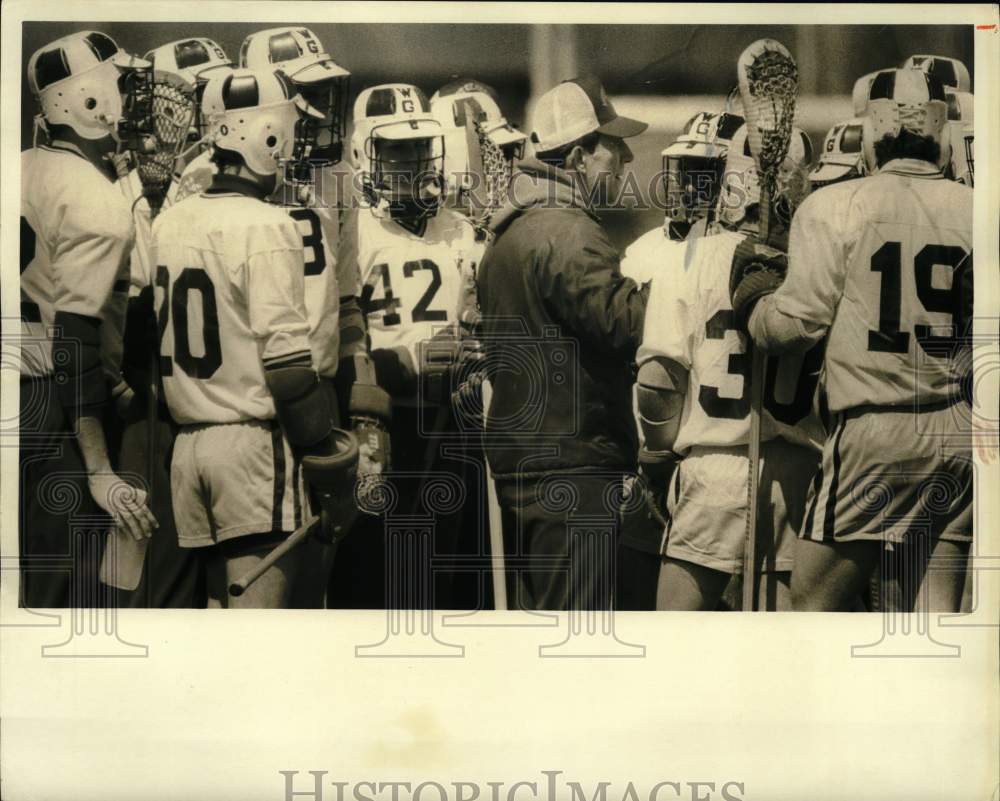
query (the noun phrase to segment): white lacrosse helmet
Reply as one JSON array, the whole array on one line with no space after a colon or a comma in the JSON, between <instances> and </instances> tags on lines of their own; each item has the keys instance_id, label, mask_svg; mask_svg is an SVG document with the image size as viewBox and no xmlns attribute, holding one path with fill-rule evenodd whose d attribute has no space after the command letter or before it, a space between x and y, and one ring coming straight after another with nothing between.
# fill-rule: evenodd
<instances>
[{"instance_id":1,"label":"white lacrosse helmet","mask_svg":"<svg viewBox=\"0 0 1000 801\"><path fill-rule=\"evenodd\" d=\"M154 69L180 75L190 83L202 87L210 78L230 71L234 65L219 44L210 39L198 37L178 40L162 45L148 52L144 58L152 62Z\"/></svg>"},{"instance_id":2,"label":"white lacrosse helmet","mask_svg":"<svg viewBox=\"0 0 1000 801\"><path fill-rule=\"evenodd\" d=\"M69 126L83 139L94 140L116 135L118 122L122 119L123 103L119 82L123 70L149 69L150 63L122 51L111 37L96 31L81 31L60 38L34 52L28 62L28 81L31 91L38 100L44 120L49 124Z\"/></svg>"},{"instance_id":3,"label":"white lacrosse helmet","mask_svg":"<svg viewBox=\"0 0 1000 801\"><path fill-rule=\"evenodd\" d=\"M744 124L744 117L731 113L699 112L689 119L676 141L661 152L663 174L665 185L666 217L672 222L693 223L706 217L716 206L723 176L725 171L727 154L734 136Z\"/></svg>"},{"instance_id":4,"label":"white lacrosse helmet","mask_svg":"<svg viewBox=\"0 0 1000 801\"><path fill-rule=\"evenodd\" d=\"M873 173L877 168L875 146L885 135L898 136L903 128L921 136L929 136L941 145L942 155L938 166L942 166L949 156L942 138L948 111L944 89L941 83L928 72L907 68L882 70L876 74L871 84L864 118L863 149L868 170Z\"/></svg>"},{"instance_id":5,"label":"white lacrosse helmet","mask_svg":"<svg viewBox=\"0 0 1000 801\"><path fill-rule=\"evenodd\" d=\"M275 175L286 161L305 158L310 137L308 120L322 120L322 115L304 100L288 78L279 70L261 70L237 69L227 74L210 79L205 89L202 102L209 133L216 148L239 153L250 170L261 175Z\"/></svg>"},{"instance_id":6,"label":"white lacrosse helmet","mask_svg":"<svg viewBox=\"0 0 1000 801\"><path fill-rule=\"evenodd\" d=\"M410 84L395 83L375 86L361 91L354 105L354 128L351 139L352 159L359 178L363 195L376 214L391 213L401 203L417 204L425 217L434 214L445 189L444 160L444 129L431 111L427 96L418 88Z\"/></svg>"},{"instance_id":7,"label":"white lacrosse helmet","mask_svg":"<svg viewBox=\"0 0 1000 801\"><path fill-rule=\"evenodd\" d=\"M863 118L855 118L832 126L826 135L818 162L810 171L809 177L813 190L830 184L863 176L867 174L862 145L863 137Z\"/></svg>"},{"instance_id":8,"label":"white lacrosse helmet","mask_svg":"<svg viewBox=\"0 0 1000 801\"><path fill-rule=\"evenodd\" d=\"M430 99L430 108L445 132L446 170L449 188L459 189L470 180L470 146L469 137L477 133L476 128L502 150L505 158L510 165L523 157L527 135L515 128L503 115L499 105L499 98L493 89L479 81L461 78L453 81L440 88Z\"/></svg>"},{"instance_id":9,"label":"white lacrosse helmet","mask_svg":"<svg viewBox=\"0 0 1000 801\"><path fill-rule=\"evenodd\" d=\"M912 55L904 61L901 68L915 68L933 76L945 87L950 87L962 92L969 92L971 88L970 74L964 63L957 59L943 56L931 55Z\"/></svg>"},{"instance_id":10,"label":"white lacrosse helmet","mask_svg":"<svg viewBox=\"0 0 1000 801\"><path fill-rule=\"evenodd\" d=\"M734 135L727 154L725 170L719 194L717 217L728 228L755 228L757 217L748 213L760 204L760 185L757 171L750 147L747 125L742 125ZM788 225L795 210L809 193L808 170L813 158L813 149L809 137L802 129L792 126L788 152L779 170L775 199L772 199L772 205L783 224Z\"/></svg>"},{"instance_id":11,"label":"white lacrosse helmet","mask_svg":"<svg viewBox=\"0 0 1000 801\"><path fill-rule=\"evenodd\" d=\"M318 36L309 29L301 26L287 26L259 31L246 37L240 48L240 67L256 69L279 68L286 74L308 103L324 115L324 119L316 127L318 139L311 154L315 158L335 163L341 161L345 132L350 72L338 65L324 48Z\"/></svg>"},{"instance_id":12,"label":"white lacrosse helmet","mask_svg":"<svg viewBox=\"0 0 1000 801\"><path fill-rule=\"evenodd\" d=\"M878 70L867 74L857 79L854 84L852 91L852 103L853 115L855 118L864 116L867 106L869 91L873 80L878 73Z\"/></svg>"}]
</instances>

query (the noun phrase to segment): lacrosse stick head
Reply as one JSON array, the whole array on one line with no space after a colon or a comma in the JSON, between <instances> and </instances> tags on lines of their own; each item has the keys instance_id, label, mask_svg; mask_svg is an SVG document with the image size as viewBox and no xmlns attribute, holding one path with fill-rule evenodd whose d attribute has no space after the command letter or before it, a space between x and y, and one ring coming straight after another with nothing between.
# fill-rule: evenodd
<instances>
[{"instance_id":1,"label":"lacrosse stick head","mask_svg":"<svg viewBox=\"0 0 1000 801\"><path fill-rule=\"evenodd\" d=\"M126 113L128 131L127 146L133 155L138 175L153 216L159 211L174 175L176 160L186 145L195 113L195 86L176 73L149 70L141 79L142 85L131 94Z\"/></svg>"},{"instance_id":2,"label":"lacrosse stick head","mask_svg":"<svg viewBox=\"0 0 1000 801\"><path fill-rule=\"evenodd\" d=\"M744 110L749 148L757 169L761 192L760 238L765 241L769 235L770 207L777 181L779 170L787 155L791 139L799 81L797 65L788 50L780 43L772 39L761 39L748 46L740 56L737 65L739 91Z\"/></svg>"}]
</instances>

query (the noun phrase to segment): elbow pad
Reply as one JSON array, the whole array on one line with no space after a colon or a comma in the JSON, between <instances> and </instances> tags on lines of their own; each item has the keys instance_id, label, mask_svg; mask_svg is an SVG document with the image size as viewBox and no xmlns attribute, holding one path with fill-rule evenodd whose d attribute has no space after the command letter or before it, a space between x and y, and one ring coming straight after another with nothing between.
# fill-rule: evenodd
<instances>
[{"instance_id":1,"label":"elbow pad","mask_svg":"<svg viewBox=\"0 0 1000 801\"><path fill-rule=\"evenodd\" d=\"M323 390L317 373L307 364L286 364L279 367L265 368L265 381L273 397L279 423L292 448L297 455L308 454L324 455L330 453L333 428L333 413L330 407L329 393Z\"/></svg>"},{"instance_id":2,"label":"elbow pad","mask_svg":"<svg viewBox=\"0 0 1000 801\"><path fill-rule=\"evenodd\" d=\"M101 360L100 341L101 319L68 312L57 311L54 318L54 325L57 331L52 343L52 355L59 401L71 419L81 416L93 416L97 407L101 406L108 400L108 388Z\"/></svg>"},{"instance_id":3,"label":"elbow pad","mask_svg":"<svg viewBox=\"0 0 1000 801\"><path fill-rule=\"evenodd\" d=\"M665 358L655 358L643 363L639 369L637 379L637 402L640 419L646 441L646 449L655 452L672 450L683 406L687 385L687 374L679 365Z\"/></svg>"}]
</instances>

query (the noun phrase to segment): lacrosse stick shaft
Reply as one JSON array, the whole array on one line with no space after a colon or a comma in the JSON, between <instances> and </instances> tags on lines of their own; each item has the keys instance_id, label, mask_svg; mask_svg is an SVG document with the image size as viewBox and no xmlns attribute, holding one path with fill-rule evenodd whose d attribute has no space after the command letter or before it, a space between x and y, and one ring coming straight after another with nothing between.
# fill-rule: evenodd
<instances>
[{"instance_id":1,"label":"lacrosse stick shaft","mask_svg":"<svg viewBox=\"0 0 1000 801\"><path fill-rule=\"evenodd\" d=\"M795 100L798 90L798 71L793 58L784 46L772 39L762 39L753 43L744 50L738 61L739 90L748 131L748 141L758 174L760 191L758 206L758 241L768 243L771 231L771 204L781 166L788 152L794 118ZM751 402L748 450L748 493L742 600L743 611L754 611L757 594L757 568L756 549L759 496L761 430L765 367L765 355L749 341L751 356Z\"/></svg>"},{"instance_id":2,"label":"lacrosse stick shaft","mask_svg":"<svg viewBox=\"0 0 1000 801\"><path fill-rule=\"evenodd\" d=\"M492 473L484 450L484 461L487 489L489 533L494 601L494 609L506 612L508 608L504 549L501 512ZM481 387L485 430L485 418L489 408L492 392L490 380L484 380Z\"/></svg>"},{"instance_id":3,"label":"lacrosse stick shaft","mask_svg":"<svg viewBox=\"0 0 1000 801\"><path fill-rule=\"evenodd\" d=\"M258 564L230 585L229 590L230 596L239 597L255 582L284 556L300 545L311 535L320 524L319 516L314 516L304 523L279 545L265 556Z\"/></svg>"},{"instance_id":4,"label":"lacrosse stick shaft","mask_svg":"<svg viewBox=\"0 0 1000 801\"><path fill-rule=\"evenodd\" d=\"M760 490L759 485L760 469L761 427L765 356L761 350L751 345L752 354L751 367L751 399L749 445L748 490L748 504L747 529L743 565L742 611L755 611L756 605L758 577L757 572L758 561L756 557L757 523Z\"/></svg>"}]
</instances>

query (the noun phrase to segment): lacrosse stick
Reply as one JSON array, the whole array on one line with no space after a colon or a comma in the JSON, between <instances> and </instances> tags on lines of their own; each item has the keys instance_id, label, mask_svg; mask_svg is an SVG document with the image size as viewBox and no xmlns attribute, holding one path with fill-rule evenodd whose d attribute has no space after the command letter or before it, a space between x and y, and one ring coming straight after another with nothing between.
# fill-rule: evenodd
<instances>
[{"instance_id":1,"label":"lacrosse stick","mask_svg":"<svg viewBox=\"0 0 1000 801\"><path fill-rule=\"evenodd\" d=\"M758 239L765 244L771 232L771 205L777 184L780 167L788 152L798 89L798 70L794 60L786 48L775 40L762 39L751 44L740 56L737 64L739 91L743 106L749 145L756 167L760 193ZM751 355L751 410L749 444L748 511L743 568L742 607L744 611L754 611L757 591L756 533L758 508L762 405L764 385L764 354L747 337Z\"/></svg>"},{"instance_id":2,"label":"lacrosse stick","mask_svg":"<svg viewBox=\"0 0 1000 801\"><path fill-rule=\"evenodd\" d=\"M320 516L313 516L305 522L291 534L278 546L271 551L255 566L229 586L229 594L234 597L239 597L255 582L285 555L305 541L320 525Z\"/></svg>"},{"instance_id":3,"label":"lacrosse stick","mask_svg":"<svg viewBox=\"0 0 1000 801\"><path fill-rule=\"evenodd\" d=\"M144 71L137 71L130 78L131 83L125 105L125 121L122 139L134 156L137 174L150 210L150 225L161 210L174 173L176 160L185 143L195 112L194 87L175 74ZM149 539L134 540L127 532L111 531L109 535L101 567L101 580L110 586L133 591L140 582ZM156 347L150 350L146 415L147 431L147 505L152 506L158 442L157 432L158 412L158 353Z\"/></svg>"}]
</instances>

